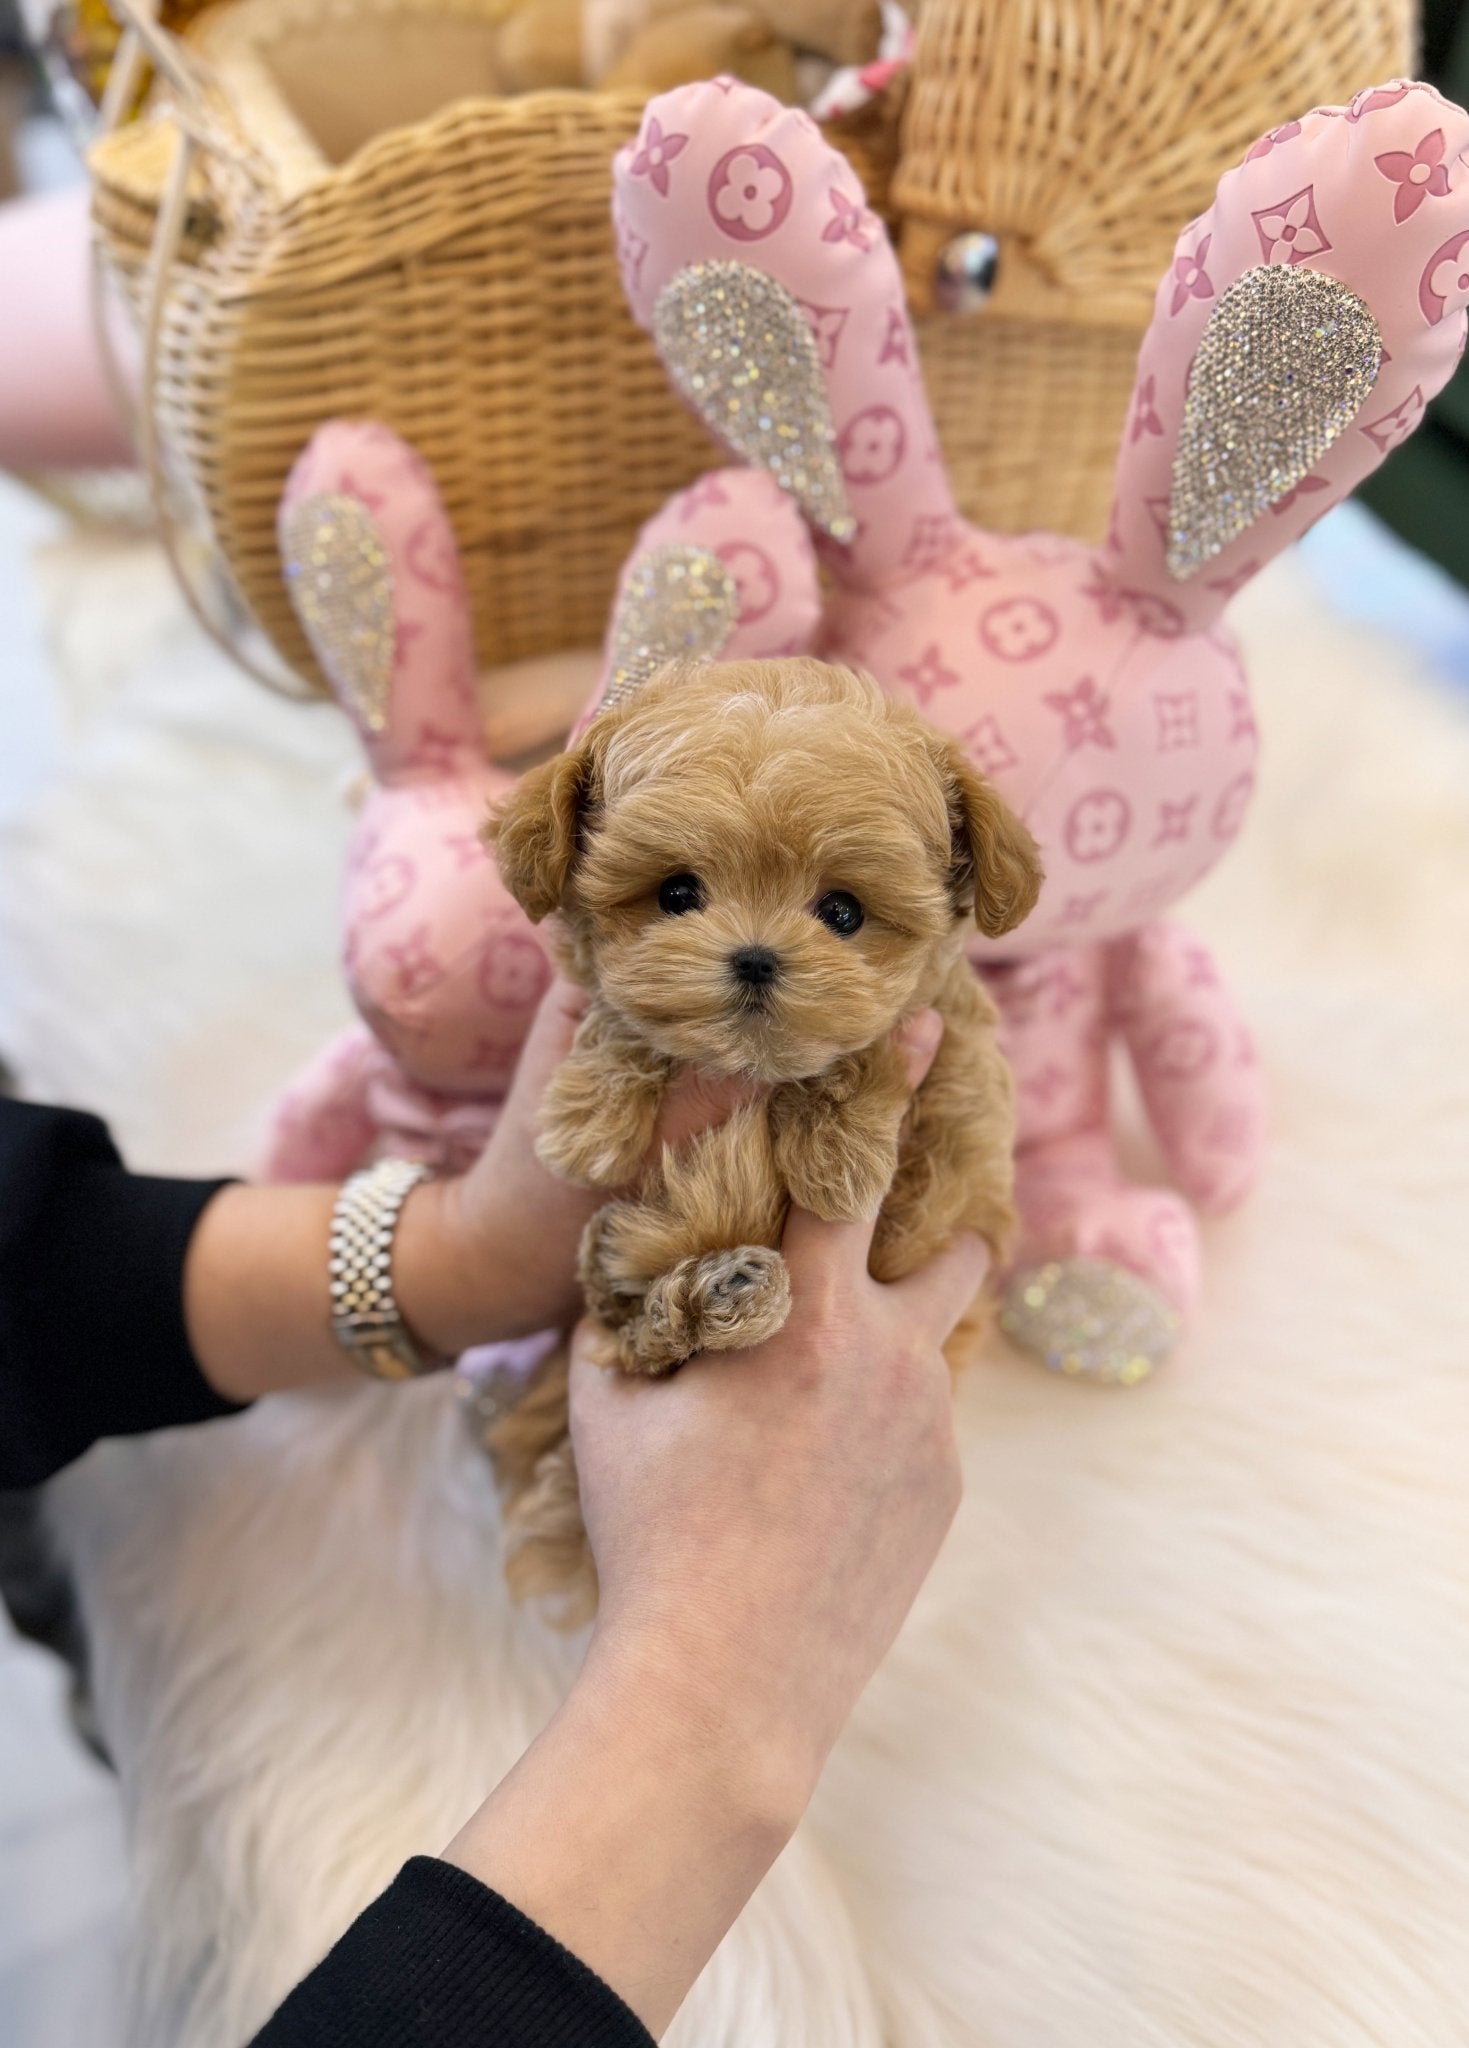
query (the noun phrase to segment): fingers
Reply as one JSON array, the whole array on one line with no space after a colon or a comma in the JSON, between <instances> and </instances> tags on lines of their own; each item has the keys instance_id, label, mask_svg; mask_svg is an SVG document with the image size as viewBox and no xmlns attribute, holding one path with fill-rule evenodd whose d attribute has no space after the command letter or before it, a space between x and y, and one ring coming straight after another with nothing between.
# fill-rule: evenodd
<instances>
[{"instance_id":1,"label":"fingers","mask_svg":"<svg viewBox=\"0 0 1469 2048\"><path fill-rule=\"evenodd\" d=\"M541 1001L521 1051L505 1107L505 1116L533 1111L553 1073L570 1052L574 1036L588 1003L588 991L557 975Z\"/></svg>"},{"instance_id":2,"label":"fingers","mask_svg":"<svg viewBox=\"0 0 1469 2048\"><path fill-rule=\"evenodd\" d=\"M726 1121L733 1109L762 1092L759 1084L742 1077L713 1076L687 1066L679 1070L665 1098L658 1117L650 1157L657 1160L665 1146L677 1148L696 1135Z\"/></svg>"},{"instance_id":3,"label":"fingers","mask_svg":"<svg viewBox=\"0 0 1469 2048\"><path fill-rule=\"evenodd\" d=\"M894 1035L897 1045L906 1057L910 1087L916 1090L927 1076L937 1054L944 1032L943 1020L937 1010L930 1008L919 1011L899 1025Z\"/></svg>"},{"instance_id":4,"label":"fingers","mask_svg":"<svg viewBox=\"0 0 1469 2048\"><path fill-rule=\"evenodd\" d=\"M866 1284L868 1262L877 1219L873 1218L828 1222L793 1204L788 1212L780 1248L790 1270L793 1296L798 1307L809 1294Z\"/></svg>"},{"instance_id":5,"label":"fingers","mask_svg":"<svg viewBox=\"0 0 1469 2048\"><path fill-rule=\"evenodd\" d=\"M911 1313L914 1325L940 1345L947 1340L972 1304L986 1278L990 1263L990 1249L976 1236L968 1231L959 1233L946 1248L913 1273L891 1284L891 1291Z\"/></svg>"}]
</instances>

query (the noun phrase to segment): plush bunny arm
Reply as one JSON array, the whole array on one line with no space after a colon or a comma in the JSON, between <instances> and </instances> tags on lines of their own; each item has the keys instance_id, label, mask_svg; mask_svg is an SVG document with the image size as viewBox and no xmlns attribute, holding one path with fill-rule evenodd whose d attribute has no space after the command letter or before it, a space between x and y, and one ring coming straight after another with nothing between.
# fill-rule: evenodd
<instances>
[{"instance_id":1,"label":"plush bunny arm","mask_svg":"<svg viewBox=\"0 0 1469 2048\"><path fill-rule=\"evenodd\" d=\"M856 173L807 115L729 78L667 92L649 103L639 135L614 160L614 212L624 284L634 316L655 338L677 388L729 449L778 475L817 529L832 538L831 564L838 577L864 587L885 583L956 537L959 523L920 378L901 271L880 219L868 208Z\"/></svg>"},{"instance_id":2,"label":"plush bunny arm","mask_svg":"<svg viewBox=\"0 0 1469 2048\"><path fill-rule=\"evenodd\" d=\"M1370 473L1420 423L1427 402L1450 377L1464 345L1469 262L1469 116L1425 85L1399 81L1362 93L1346 108L1320 108L1270 133L1222 178L1213 207L1184 231L1159 288L1119 456L1112 534L1100 560L1103 573L1125 592L1146 597L1193 631L1207 630L1240 585Z\"/></svg>"},{"instance_id":3,"label":"plush bunny arm","mask_svg":"<svg viewBox=\"0 0 1469 2048\"><path fill-rule=\"evenodd\" d=\"M368 1030L355 1024L325 1044L289 1085L276 1106L259 1171L260 1178L276 1182L340 1181L366 1161L376 1134L376 1125L368 1104L368 1086L382 1059Z\"/></svg>"},{"instance_id":4,"label":"plush bunny arm","mask_svg":"<svg viewBox=\"0 0 1469 2048\"><path fill-rule=\"evenodd\" d=\"M1223 1212L1241 1200L1258 1177L1267 1138L1264 1081L1252 1039L1207 947L1179 926L1157 922L1107 948L1108 1010L1130 1053L1146 1110L1178 1187L1205 1213Z\"/></svg>"},{"instance_id":5,"label":"plush bunny arm","mask_svg":"<svg viewBox=\"0 0 1469 2048\"><path fill-rule=\"evenodd\" d=\"M323 671L359 730L378 780L385 786L430 781L483 766L485 760L468 604L455 538L430 472L415 450L375 422L335 420L316 432L292 471L279 509L278 532L285 571L296 610Z\"/></svg>"}]
</instances>

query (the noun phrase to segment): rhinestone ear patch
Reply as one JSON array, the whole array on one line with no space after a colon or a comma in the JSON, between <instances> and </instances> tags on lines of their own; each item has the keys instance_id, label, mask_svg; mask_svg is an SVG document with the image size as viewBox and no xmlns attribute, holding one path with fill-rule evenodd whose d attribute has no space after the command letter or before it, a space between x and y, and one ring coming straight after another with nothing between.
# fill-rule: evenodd
<instances>
[{"instance_id":1,"label":"rhinestone ear patch","mask_svg":"<svg viewBox=\"0 0 1469 2048\"><path fill-rule=\"evenodd\" d=\"M667 662L675 659L712 660L722 651L739 617L740 600L735 580L726 565L710 550L691 545L669 544L650 550L630 570L614 622L609 681L599 708L609 709L625 700Z\"/></svg>"},{"instance_id":2,"label":"rhinestone ear patch","mask_svg":"<svg viewBox=\"0 0 1469 2048\"><path fill-rule=\"evenodd\" d=\"M1224 292L1208 322L1194 358L1173 469L1166 562L1171 578L1187 581L1301 481L1359 411L1377 378L1382 356L1381 332L1367 304L1339 280L1303 266L1278 264L1247 270Z\"/></svg>"},{"instance_id":3,"label":"rhinestone ear patch","mask_svg":"<svg viewBox=\"0 0 1469 2048\"><path fill-rule=\"evenodd\" d=\"M287 515L282 539L288 590L313 652L347 709L365 731L378 734L386 723L396 647L392 570L389 555L372 515L357 498L344 494L320 494L305 498Z\"/></svg>"},{"instance_id":4,"label":"rhinestone ear patch","mask_svg":"<svg viewBox=\"0 0 1469 2048\"><path fill-rule=\"evenodd\" d=\"M725 261L690 265L675 275L658 296L653 329L658 350L677 388L718 439L740 458L768 471L818 529L840 543L852 540L856 530L836 454L835 438L816 341L796 299L773 278L739 263Z\"/></svg>"}]
</instances>

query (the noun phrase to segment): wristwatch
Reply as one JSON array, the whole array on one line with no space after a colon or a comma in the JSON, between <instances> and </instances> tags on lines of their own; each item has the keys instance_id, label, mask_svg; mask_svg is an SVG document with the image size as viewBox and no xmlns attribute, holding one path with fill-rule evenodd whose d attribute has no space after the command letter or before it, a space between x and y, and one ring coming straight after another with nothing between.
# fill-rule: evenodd
<instances>
[{"instance_id":1,"label":"wristwatch","mask_svg":"<svg viewBox=\"0 0 1469 2048\"><path fill-rule=\"evenodd\" d=\"M391 1272L394 1239L402 1205L413 1188L433 1176L428 1165L400 1158L386 1158L348 1178L339 1192L332 1216L329 1263L332 1329L338 1341L360 1371L379 1379L399 1381L435 1371L447 1363L419 1344L403 1321L393 1292Z\"/></svg>"}]
</instances>

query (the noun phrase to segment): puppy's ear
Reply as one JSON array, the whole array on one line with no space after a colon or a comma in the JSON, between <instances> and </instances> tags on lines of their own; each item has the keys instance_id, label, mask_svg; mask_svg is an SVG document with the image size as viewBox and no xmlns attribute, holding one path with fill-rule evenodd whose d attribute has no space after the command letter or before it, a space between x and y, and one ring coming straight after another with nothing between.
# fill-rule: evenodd
<instances>
[{"instance_id":1,"label":"puppy's ear","mask_svg":"<svg viewBox=\"0 0 1469 2048\"><path fill-rule=\"evenodd\" d=\"M484 827L484 838L493 846L505 884L533 922L539 922L560 906L578 850L582 819L591 800L595 766L592 748L587 741L528 771L507 798L497 806Z\"/></svg>"},{"instance_id":2,"label":"puppy's ear","mask_svg":"<svg viewBox=\"0 0 1469 2048\"><path fill-rule=\"evenodd\" d=\"M939 748L953 835L954 857L953 883L957 900L966 904L972 894L975 919L981 932L996 938L1017 927L1035 906L1044 874L1039 852L1028 829L953 742L942 742Z\"/></svg>"}]
</instances>

